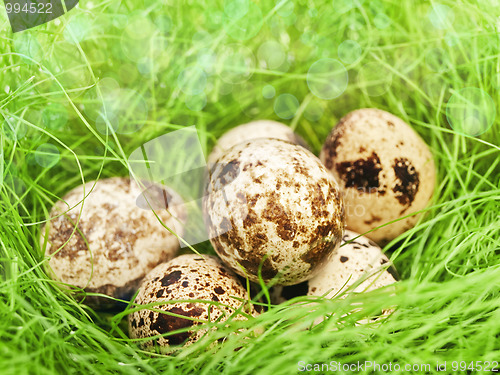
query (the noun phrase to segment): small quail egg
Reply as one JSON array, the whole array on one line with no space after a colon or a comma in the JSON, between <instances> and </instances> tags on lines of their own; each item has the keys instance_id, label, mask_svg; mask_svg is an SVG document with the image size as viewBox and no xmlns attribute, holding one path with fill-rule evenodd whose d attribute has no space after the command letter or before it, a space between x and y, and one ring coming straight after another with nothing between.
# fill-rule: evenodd
<instances>
[{"instance_id":1,"label":"small quail egg","mask_svg":"<svg viewBox=\"0 0 500 375\"><path fill-rule=\"evenodd\" d=\"M317 157L303 147L281 140L260 138L236 145L219 158L217 164L211 173L203 203L204 218L211 243L222 260L237 273L254 281L258 281L259 267L264 281L269 281L278 275L276 282L283 285L296 284L312 277L321 265L325 263L340 244L344 227L344 208L336 182Z\"/></svg>"},{"instance_id":2,"label":"small quail egg","mask_svg":"<svg viewBox=\"0 0 500 375\"><path fill-rule=\"evenodd\" d=\"M146 198L152 198L154 194L165 200L162 208L154 211L138 207L141 200L145 202L145 195L136 183L128 178L115 177L90 182L73 189L54 205L50 214L51 218L42 232L41 242L46 254L49 258L50 274L56 279L68 284L82 288L87 292L100 293L121 299L128 299L134 294L145 274L161 262L171 259L177 252L179 245L177 237L164 228L155 215L155 212L163 223L179 235L182 235L182 223L186 215L182 205L182 200L172 189L154 184L148 189ZM96 307L110 307L113 303L109 299L86 296L85 302Z\"/></svg>"},{"instance_id":3,"label":"small quail egg","mask_svg":"<svg viewBox=\"0 0 500 375\"><path fill-rule=\"evenodd\" d=\"M348 291L359 293L360 292L369 291L395 283L399 278L395 269L392 265L379 246L369 239L354 232L346 230L343 239L343 243L334 256L320 271L317 275L304 283L297 285L275 288L272 292L273 302L281 303L296 296L304 295L317 296L323 296L330 298L343 293L349 288L358 283L360 283Z\"/></svg>"},{"instance_id":4,"label":"small quail egg","mask_svg":"<svg viewBox=\"0 0 500 375\"><path fill-rule=\"evenodd\" d=\"M279 122L268 120L258 120L249 123L240 125L230 130L221 136L208 158L208 163L212 164L228 150L237 144L259 138L273 138L283 140L309 148L306 142L288 126Z\"/></svg>"},{"instance_id":5,"label":"small quail egg","mask_svg":"<svg viewBox=\"0 0 500 375\"><path fill-rule=\"evenodd\" d=\"M179 256L168 262L158 266L148 274L144 280L134 301L138 305L144 305L152 303L167 302L153 307L170 314L162 313L145 309L136 311L129 315L129 331L131 339L146 338L209 322L226 321L236 311L240 311L231 319L240 320L247 319L248 314L255 317L256 313L252 305L246 303L249 299L248 293L233 273L228 269L214 256L190 254ZM203 336L206 330L202 329L191 331L182 332L158 338L156 342L159 346L182 345L188 345L193 343ZM153 348L153 340L142 341L143 348ZM186 302L176 302L182 299Z\"/></svg>"},{"instance_id":6,"label":"small quail egg","mask_svg":"<svg viewBox=\"0 0 500 375\"><path fill-rule=\"evenodd\" d=\"M347 228L362 233L425 208L431 199L435 183L435 168L432 155L427 145L411 127L399 118L387 112L376 109L359 109L343 117L327 138L321 151L320 158L339 183L345 201ZM420 215L413 215L366 234L371 239L382 244L390 241L415 225Z\"/></svg>"}]
</instances>

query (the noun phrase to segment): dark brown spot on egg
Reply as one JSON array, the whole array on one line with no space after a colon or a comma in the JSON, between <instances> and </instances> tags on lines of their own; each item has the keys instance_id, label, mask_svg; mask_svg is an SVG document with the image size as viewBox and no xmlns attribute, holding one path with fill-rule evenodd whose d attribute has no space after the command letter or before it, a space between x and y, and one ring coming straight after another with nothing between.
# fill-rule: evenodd
<instances>
[{"instance_id":1,"label":"dark brown spot on egg","mask_svg":"<svg viewBox=\"0 0 500 375\"><path fill-rule=\"evenodd\" d=\"M296 225L293 223L289 222L285 222L282 227L278 225L277 229L277 233L280 238L286 241L290 241L294 239L296 231Z\"/></svg>"},{"instance_id":2,"label":"dark brown spot on egg","mask_svg":"<svg viewBox=\"0 0 500 375\"><path fill-rule=\"evenodd\" d=\"M340 258L340 262L343 263L347 262L349 259L349 258L345 256L341 256Z\"/></svg>"},{"instance_id":3,"label":"dark brown spot on egg","mask_svg":"<svg viewBox=\"0 0 500 375\"><path fill-rule=\"evenodd\" d=\"M182 272L180 271L174 271L166 275L161 279L161 283L163 287L169 286L170 285L176 282L181 278Z\"/></svg>"},{"instance_id":4,"label":"dark brown spot on egg","mask_svg":"<svg viewBox=\"0 0 500 375\"><path fill-rule=\"evenodd\" d=\"M370 156L364 159L360 159L353 161L349 161L341 162L336 164L336 169L344 183L346 188L355 187L364 192L372 193L374 191L369 188L373 188L381 194L385 194L385 191L378 189L380 187L379 174L381 172L382 168L378 155L373 151Z\"/></svg>"},{"instance_id":5,"label":"dark brown spot on egg","mask_svg":"<svg viewBox=\"0 0 500 375\"><path fill-rule=\"evenodd\" d=\"M317 226L315 233L310 242L308 250L299 258L314 267L324 262L335 247L337 242L336 240L342 235L336 229L333 223L329 225L321 225ZM331 238L332 234L335 238Z\"/></svg>"},{"instance_id":6,"label":"dark brown spot on egg","mask_svg":"<svg viewBox=\"0 0 500 375\"><path fill-rule=\"evenodd\" d=\"M254 255L250 253L246 253L245 257L239 261L242 266L246 269L249 274L257 275L259 270L260 262L261 264L262 258L258 255ZM270 280L278 274L278 270L274 268L268 257L262 262L261 274L262 278L266 280Z\"/></svg>"},{"instance_id":7,"label":"dark brown spot on egg","mask_svg":"<svg viewBox=\"0 0 500 375\"><path fill-rule=\"evenodd\" d=\"M364 220L364 222L365 224L370 225L374 223L382 220L382 218L378 216L374 215L371 215L371 218L368 220Z\"/></svg>"},{"instance_id":8,"label":"dark brown spot on egg","mask_svg":"<svg viewBox=\"0 0 500 375\"><path fill-rule=\"evenodd\" d=\"M196 322L192 320L170 315L159 313L155 321L151 321L150 328L161 334L193 326ZM198 318L204 313L204 309L196 307L186 311L184 309L177 307L173 307L165 311L187 317ZM168 343L172 345L178 345L182 344L191 336L191 332L184 332L165 337Z\"/></svg>"},{"instance_id":9,"label":"dark brown spot on egg","mask_svg":"<svg viewBox=\"0 0 500 375\"><path fill-rule=\"evenodd\" d=\"M394 187L393 190L396 195L396 199L403 205L409 206L413 201L418 191L419 187L419 174L411 163L407 158L398 158L394 160L393 168L398 182Z\"/></svg>"},{"instance_id":10,"label":"dark brown spot on egg","mask_svg":"<svg viewBox=\"0 0 500 375\"><path fill-rule=\"evenodd\" d=\"M185 288L188 287L188 283L189 285L188 281L183 281L181 285Z\"/></svg>"},{"instance_id":11,"label":"dark brown spot on egg","mask_svg":"<svg viewBox=\"0 0 500 375\"><path fill-rule=\"evenodd\" d=\"M256 223L257 223L259 218L258 217L254 211L249 206L248 211L243 221L243 227L246 229L252 226Z\"/></svg>"},{"instance_id":12,"label":"dark brown spot on egg","mask_svg":"<svg viewBox=\"0 0 500 375\"><path fill-rule=\"evenodd\" d=\"M221 171L215 178L216 183L218 182L220 185L222 187L228 184L234 180L235 180L239 173L239 168L240 162L235 159L233 159L224 166Z\"/></svg>"},{"instance_id":13,"label":"dark brown spot on egg","mask_svg":"<svg viewBox=\"0 0 500 375\"><path fill-rule=\"evenodd\" d=\"M164 289L159 289L156 294L156 298L158 298L162 297L164 293Z\"/></svg>"},{"instance_id":14,"label":"dark brown spot on egg","mask_svg":"<svg viewBox=\"0 0 500 375\"><path fill-rule=\"evenodd\" d=\"M77 229L75 231L75 226L69 218L66 215L56 220L52 223L53 227L49 233L49 243L52 243L48 254L54 254L56 250L60 249L54 256L58 258L68 258L72 261L77 255L78 251L87 251L88 248L84 238L83 239L82 234L85 236L83 229L84 222L80 221ZM69 240L69 241L61 250L60 248Z\"/></svg>"},{"instance_id":15,"label":"dark brown spot on egg","mask_svg":"<svg viewBox=\"0 0 500 375\"><path fill-rule=\"evenodd\" d=\"M292 240L295 236L297 230L297 226L291 219L283 206L273 199L269 199L266 204L266 208L262 215L265 219L276 224L277 226L276 228L278 236L283 240L288 241Z\"/></svg>"},{"instance_id":16,"label":"dark brown spot on egg","mask_svg":"<svg viewBox=\"0 0 500 375\"><path fill-rule=\"evenodd\" d=\"M214 288L214 292L220 295L225 293L225 291L222 287L218 286L219 287Z\"/></svg>"},{"instance_id":17,"label":"dark brown spot on egg","mask_svg":"<svg viewBox=\"0 0 500 375\"><path fill-rule=\"evenodd\" d=\"M294 169L297 174L300 174L307 177L310 177L309 171L299 162L295 162L297 163L294 163Z\"/></svg>"},{"instance_id":18,"label":"dark brown spot on egg","mask_svg":"<svg viewBox=\"0 0 500 375\"><path fill-rule=\"evenodd\" d=\"M264 232L259 231L259 232L253 234L255 235L250 236L249 241L250 246L254 251L258 250L264 246L268 242L268 238L266 234Z\"/></svg>"}]
</instances>

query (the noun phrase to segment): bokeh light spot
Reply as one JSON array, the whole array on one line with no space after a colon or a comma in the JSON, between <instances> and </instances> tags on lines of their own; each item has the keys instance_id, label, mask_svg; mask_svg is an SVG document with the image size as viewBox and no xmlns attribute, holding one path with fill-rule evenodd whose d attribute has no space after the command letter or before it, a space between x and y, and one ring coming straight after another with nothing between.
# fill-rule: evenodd
<instances>
[{"instance_id":1,"label":"bokeh light spot","mask_svg":"<svg viewBox=\"0 0 500 375\"><path fill-rule=\"evenodd\" d=\"M207 98L205 94L201 93L202 94L190 96L186 98L185 103L187 107L188 108L193 111L200 111L206 106L207 102Z\"/></svg>"},{"instance_id":2,"label":"bokeh light spot","mask_svg":"<svg viewBox=\"0 0 500 375\"><path fill-rule=\"evenodd\" d=\"M143 57L138 61L137 66L137 70L143 75L149 75L155 71L155 60L148 57Z\"/></svg>"},{"instance_id":3,"label":"bokeh light spot","mask_svg":"<svg viewBox=\"0 0 500 375\"><path fill-rule=\"evenodd\" d=\"M332 4L333 8L337 14L342 14L346 13L355 8L358 4L360 5L364 3L364 0L357 0L359 1L353 0L332 0Z\"/></svg>"},{"instance_id":4,"label":"bokeh light spot","mask_svg":"<svg viewBox=\"0 0 500 375\"><path fill-rule=\"evenodd\" d=\"M121 53L129 60L138 63L144 56L157 55L161 52L165 45L165 41L154 24L146 18L137 16L130 19L120 38Z\"/></svg>"},{"instance_id":5,"label":"bokeh light spot","mask_svg":"<svg viewBox=\"0 0 500 375\"><path fill-rule=\"evenodd\" d=\"M304 117L308 120L314 122L318 121L323 115L324 111L324 109L320 102L316 101L311 101L307 106L304 112Z\"/></svg>"},{"instance_id":6,"label":"bokeh light spot","mask_svg":"<svg viewBox=\"0 0 500 375\"><path fill-rule=\"evenodd\" d=\"M312 64L307 74L307 81L310 91L316 96L322 99L332 99L341 95L347 87L348 81L348 74L343 64L337 60L326 58L325 59L321 59Z\"/></svg>"},{"instance_id":7,"label":"bokeh light spot","mask_svg":"<svg viewBox=\"0 0 500 375\"><path fill-rule=\"evenodd\" d=\"M212 50L207 48L204 48L200 50L200 51L197 55L197 60L198 64L207 74L211 74L214 73L217 60L217 56Z\"/></svg>"},{"instance_id":8,"label":"bokeh light spot","mask_svg":"<svg viewBox=\"0 0 500 375\"><path fill-rule=\"evenodd\" d=\"M195 95L200 93L204 91L207 82L207 78L206 74L203 70L198 67L190 67L183 70L179 75L177 81L179 88L186 94L191 95Z\"/></svg>"},{"instance_id":9,"label":"bokeh light spot","mask_svg":"<svg viewBox=\"0 0 500 375\"><path fill-rule=\"evenodd\" d=\"M392 84L392 78L393 74L386 66L380 63L376 62L366 63L359 71L358 76L358 83L362 90L369 96L379 96L385 94L389 89Z\"/></svg>"},{"instance_id":10,"label":"bokeh light spot","mask_svg":"<svg viewBox=\"0 0 500 375\"><path fill-rule=\"evenodd\" d=\"M98 118L96 120L96 127L99 132L100 133L104 135L110 135L115 133L118 129L119 123L117 118L113 115L109 116L105 116L104 114L99 114Z\"/></svg>"},{"instance_id":11,"label":"bokeh light spot","mask_svg":"<svg viewBox=\"0 0 500 375\"><path fill-rule=\"evenodd\" d=\"M254 2L250 1L248 3L248 9L245 14L240 16L241 12L233 12L231 16L224 12L223 20L225 32L234 39L243 41L251 38L258 34L264 22L261 10Z\"/></svg>"},{"instance_id":12,"label":"bokeh light spot","mask_svg":"<svg viewBox=\"0 0 500 375\"><path fill-rule=\"evenodd\" d=\"M51 168L55 166L59 162L60 158L60 154L59 149L54 145L49 143L45 143L40 145L35 152L35 159L37 163L44 168Z\"/></svg>"},{"instance_id":13,"label":"bokeh light spot","mask_svg":"<svg viewBox=\"0 0 500 375\"><path fill-rule=\"evenodd\" d=\"M88 38L92 31L92 21L87 14L80 13L73 16L66 25L66 26L63 32L63 35L66 41L73 44L76 44L81 42Z\"/></svg>"},{"instance_id":14,"label":"bokeh light spot","mask_svg":"<svg viewBox=\"0 0 500 375\"><path fill-rule=\"evenodd\" d=\"M262 89L262 94L264 98L269 99L273 98L275 96L276 92L275 88L271 85L265 85Z\"/></svg>"},{"instance_id":15,"label":"bokeh light spot","mask_svg":"<svg viewBox=\"0 0 500 375\"><path fill-rule=\"evenodd\" d=\"M223 81L233 84L241 83L247 80L252 76L255 65L255 58L251 50L243 45L239 44L232 44L220 48L217 58L217 64L218 74Z\"/></svg>"},{"instance_id":16,"label":"bokeh light spot","mask_svg":"<svg viewBox=\"0 0 500 375\"><path fill-rule=\"evenodd\" d=\"M51 103L43 109L42 114L42 121L45 126L50 129L55 130L60 130L65 126L68 121L68 112L65 106L61 104L57 103Z\"/></svg>"},{"instance_id":17,"label":"bokeh light spot","mask_svg":"<svg viewBox=\"0 0 500 375\"><path fill-rule=\"evenodd\" d=\"M167 15L162 14L157 17L156 18L154 22L159 31L166 34L169 33L172 27L172 19Z\"/></svg>"},{"instance_id":18,"label":"bokeh light spot","mask_svg":"<svg viewBox=\"0 0 500 375\"><path fill-rule=\"evenodd\" d=\"M224 12L227 17L232 18L239 19L243 17L248 13L249 7L249 0L225 0L224 3Z\"/></svg>"},{"instance_id":19,"label":"bokeh light spot","mask_svg":"<svg viewBox=\"0 0 500 375\"><path fill-rule=\"evenodd\" d=\"M495 103L489 94L483 90L475 87L466 87L454 93L449 100L446 106L446 113L449 124L457 133L470 136L478 136L488 131L495 121L496 115Z\"/></svg>"},{"instance_id":20,"label":"bokeh light spot","mask_svg":"<svg viewBox=\"0 0 500 375\"><path fill-rule=\"evenodd\" d=\"M7 139L12 141L16 141L20 140L26 136L27 130L27 125L20 120L12 116L8 116L3 123L3 133Z\"/></svg>"},{"instance_id":21,"label":"bokeh light spot","mask_svg":"<svg viewBox=\"0 0 500 375\"><path fill-rule=\"evenodd\" d=\"M442 74L435 73L429 75L425 77L422 83L422 88L424 92L428 95L431 101L431 104L434 104L440 100L441 96L445 97L446 93L448 92L449 86L448 82L445 79Z\"/></svg>"},{"instance_id":22,"label":"bokeh light spot","mask_svg":"<svg viewBox=\"0 0 500 375\"><path fill-rule=\"evenodd\" d=\"M280 94L276 99L274 105L274 110L277 116L283 119L290 119L294 117L299 107L299 101L294 95L290 94Z\"/></svg>"},{"instance_id":23,"label":"bokeh light spot","mask_svg":"<svg viewBox=\"0 0 500 375\"><path fill-rule=\"evenodd\" d=\"M451 27L455 18L453 10L448 6L443 4L435 3L430 6L427 16L433 26L437 29L443 30Z\"/></svg>"},{"instance_id":24,"label":"bokeh light spot","mask_svg":"<svg viewBox=\"0 0 500 375\"><path fill-rule=\"evenodd\" d=\"M377 29L382 30L387 28L392 24L392 20L384 13L377 13L373 20L374 24Z\"/></svg>"},{"instance_id":25,"label":"bokeh light spot","mask_svg":"<svg viewBox=\"0 0 500 375\"><path fill-rule=\"evenodd\" d=\"M360 45L356 41L350 40L345 40L339 45L338 50L338 55L340 60L346 64L351 64L355 62L360 58L362 53L362 49Z\"/></svg>"},{"instance_id":26,"label":"bokeh light spot","mask_svg":"<svg viewBox=\"0 0 500 375\"><path fill-rule=\"evenodd\" d=\"M109 134L113 131L123 134L130 134L135 132L142 128L147 118L148 112L148 106L145 100L141 94L135 90L129 89L121 89L115 86L113 78L110 78L105 82L100 81L99 88L103 97L101 98L96 88L88 92L85 97L85 104L84 109L87 116L94 121L99 132L103 134Z\"/></svg>"},{"instance_id":27,"label":"bokeh light spot","mask_svg":"<svg viewBox=\"0 0 500 375\"><path fill-rule=\"evenodd\" d=\"M295 5L293 1L291 0L276 0L276 5L278 6L277 13L279 16L283 17L287 17L291 15L293 13Z\"/></svg>"},{"instance_id":28,"label":"bokeh light spot","mask_svg":"<svg viewBox=\"0 0 500 375\"><path fill-rule=\"evenodd\" d=\"M14 47L15 51L23 56L23 60L30 65L35 63L31 60L38 61L42 61L43 55L43 51L35 35L30 32L24 31L26 32L18 33L14 34ZM25 55L28 59L24 58Z\"/></svg>"},{"instance_id":29,"label":"bokeh light spot","mask_svg":"<svg viewBox=\"0 0 500 375\"><path fill-rule=\"evenodd\" d=\"M259 48L257 53L257 57L261 60L265 62L265 67L269 69L276 69L282 65L285 61L286 57L285 49L281 44L274 40L270 40L263 43Z\"/></svg>"}]
</instances>

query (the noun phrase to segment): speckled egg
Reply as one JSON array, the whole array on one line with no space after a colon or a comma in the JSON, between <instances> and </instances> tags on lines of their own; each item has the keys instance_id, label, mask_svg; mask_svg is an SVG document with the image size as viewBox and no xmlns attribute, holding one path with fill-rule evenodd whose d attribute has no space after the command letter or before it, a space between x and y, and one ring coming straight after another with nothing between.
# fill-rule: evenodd
<instances>
[{"instance_id":1,"label":"speckled egg","mask_svg":"<svg viewBox=\"0 0 500 375\"><path fill-rule=\"evenodd\" d=\"M387 112L376 109L361 109L352 112L342 118L325 141L320 155L320 159L337 180L343 193L346 209L347 228L362 233L425 208L431 199L435 183L435 168L432 155L427 145L411 127L399 118ZM393 239L415 225L420 215L413 215L366 234L374 241L383 244Z\"/></svg>"},{"instance_id":2,"label":"speckled egg","mask_svg":"<svg viewBox=\"0 0 500 375\"><path fill-rule=\"evenodd\" d=\"M337 184L332 176L315 156L303 147L282 140L261 138L235 145L221 157L211 173L203 203L204 218L210 240L221 259L237 273L254 281L258 281L259 268L261 264L261 276L265 282L277 277L276 282L283 285L296 284L313 276L319 267L327 261L340 244L344 227L344 208Z\"/></svg>"},{"instance_id":3,"label":"speckled egg","mask_svg":"<svg viewBox=\"0 0 500 375\"><path fill-rule=\"evenodd\" d=\"M359 283L348 292L360 292L369 291L395 283L399 278L395 269L377 244L365 237L346 229L342 244L334 256L317 275L302 284L272 289L273 303L281 303L296 296L304 295L317 296L323 296L330 298L343 293L352 286Z\"/></svg>"},{"instance_id":4,"label":"speckled egg","mask_svg":"<svg viewBox=\"0 0 500 375\"><path fill-rule=\"evenodd\" d=\"M241 320L257 314L250 303L244 302L250 300L247 292L235 275L220 262L216 257L207 255L188 254L180 256L166 263L160 265L150 272L144 280L134 302L138 305L143 305L151 303L172 302L155 306L159 310L176 315L170 315L145 309L136 311L129 315L129 330L131 339L146 338L209 322L224 321L230 319ZM156 339L156 343L160 346L181 345L189 345L199 339L206 332L205 328L196 330L177 333ZM152 348L154 344L153 340L141 342L145 348ZM208 302L174 302L178 300L199 300Z\"/></svg>"},{"instance_id":5,"label":"speckled egg","mask_svg":"<svg viewBox=\"0 0 500 375\"><path fill-rule=\"evenodd\" d=\"M237 144L259 138L273 138L283 140L309 148L306 142L288 126L279 122L268 120L258 120L249 123L240 125L230 130L221 136L208 158L208 163L214 163L228 150Z\"/></svg>"},{"instance_id":6,"label":"speckled egg","mask_svg":"<svg viewBox=\"0 0 500 375\"><path fill-rule=\"evenodd\" d=\"M56 279L68 284L83 288L86 292L101 293L117 298L128 299L134 294L146 273L162 262L171 259L177 252L179 245L177 237L164 228L155 215L155 212L165 225L180 235L186 215L182 205L182 199L173 190L163 186L151 185L146 196L151 201L154 194L164 201L163 207L155 210L140 208L141 200L146 202L145 196L135 181L125 178L114 177L90 182L73 189L54 205L50 214L51 218L42 232L41 243L49 258L50 274ZM111 300L102 298L86 297L85 302L98 307L107 307Z\"/></svg>"}]
</instances>

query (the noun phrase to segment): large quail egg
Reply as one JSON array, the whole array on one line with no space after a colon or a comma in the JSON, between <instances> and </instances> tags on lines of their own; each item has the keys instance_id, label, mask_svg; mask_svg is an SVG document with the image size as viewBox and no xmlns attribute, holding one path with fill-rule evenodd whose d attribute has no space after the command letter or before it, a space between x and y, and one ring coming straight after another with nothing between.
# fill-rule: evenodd
<instances>
[{"instance_id":1,"label":"large quail egg","mask_svg":"<svg viewBox=\"0 0 500 375\"><path fill-rule=\"evenodd\" d=\"M163 223L179 235L182 235L182 224L186 214L182 206L182 199L172 190L163 186L151 185L146 196L135 182L128 178L116 177L89 182L73 189L54 205L50 214L51 218L42 232L41 241L46 254L49 258L50 273L56 279L64 283L82 288L87 292L100 293L117 298L129 299L135 292L146 273L162 262L171 259L177 252L179 245L177 237L165 228L155 215L155 212ZM141 201L146 202L148 198L153 198L155 194L164 202L162 207L155 210L140 208ZM104 307L112 303L109 299L87 297L85 302L92 305Z\"/></svg>"},{"instance_id":2,"label":"large quail egg","mask_svg":"<svg viewBox=\"0 0 500 375\"><path fill-rule=\"evenodd\" d=\"M270 120L258 120L252 122L240 125L233 128L221 136L208 158L208 162L213 164L228 150L237 144L259 138L273 138L283 140L309 148L306 142L288 126L282 123Z\"/></svg>"},{"instance_id":3,"label":"large quail egg","mask_svg":"<svg viewBox=\"0 0 500 375\"><path fill-rule=\"evenodd\" d=\"M250 315L257 315L252 305L246 302L249 298L248 294L235 275L228 269L215 256L190 254L180 256L166 263L159 265L146 276L134 301L138 305L157 303L153 308L162 312L145 309L136 311L129 315L129 330L131 339L146 338L202 324L207 322L226 321L230 317L236 320L246 319ZM186 345L192 344L206 333L205 329L192 330L159 337L156 342L159 346ZM153 340L141 341L144 348L153 348Z\"/></svg>"},{"instance_id":4,"label":"large quail egg","mask_svg":"<svg viewBox=\"0 0 500 375\"><path fill-rule=\"evenodd\" d=\"M272 290L272 298L274 303L281 303L293 297L303 295L333 297L337 295L345 296L346 291L359 293L372 290L395 283L399 278L395 269L379 246L371 240L352 231L346 230L343 239L343 243L334 256L320 271L317 275L302 284L283 287L277 287Z\"/></svg>"},{"instance_id":5,"label":"large quail egg","mask_svg":"<svg viewBox=\"0 0 500 375\"><path fill-rule=\"evenodd\" d=\"M337 180L343 193L346 207L346 218L347 228L362 233L425 208L432 196L435 183L435 168L432 155L427 145L411 127L399 118L387 112L376 109L361 109L352 112L342 118L327 138L321 151L320 158ZM393 239L415 225L420 215L413 215L366 234L372 240L383 244Z\"/></svg>"},{"instance_id":6,"label":"large quail egg","mask_svg":"<svg viewBox=\"0 0 500 375\"><path fill-rule=\"evenodd\" d=\"M258 282L260 272L263 280L267 282L276 277L275 283L286 285L299 283L312 277L320 267L327 261L340 244L344 227L344 210L337 184L332 176L315 156L303 147L282 140L261 138L236 145L219 158L217 164L211 173L203 203L204 216L210 241L221 259L237 273Z\"/></svg>"}]
</instances>

